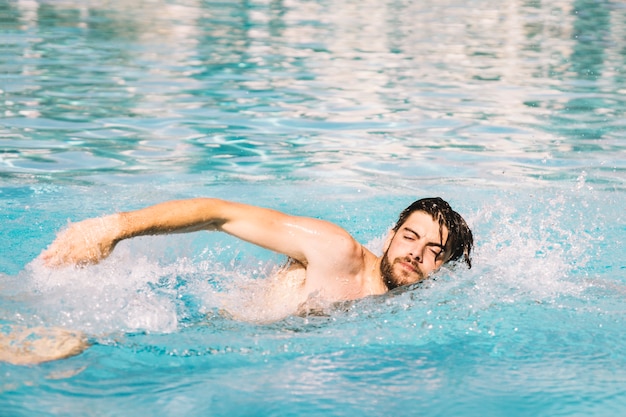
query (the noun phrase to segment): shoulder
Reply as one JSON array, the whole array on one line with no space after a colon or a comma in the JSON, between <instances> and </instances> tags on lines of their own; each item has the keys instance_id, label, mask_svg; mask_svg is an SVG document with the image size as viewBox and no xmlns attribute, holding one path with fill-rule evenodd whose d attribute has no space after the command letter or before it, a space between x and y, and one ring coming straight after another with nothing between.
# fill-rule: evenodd
<instances>
[{"instance_id":1,"label":"shoulder","mask_svg":"<svg viewBox=\"0 0 626 417\"><path fill-rule=\"evenodd\" d=\"M315 243L311 242L311 246L308 248L307 259L309 267L316 263L318 267L327 268L335 272L340 271L351 274L358 273L362 268L371 253L343 228L329 223Z\"/></svg>"}]
</instances>

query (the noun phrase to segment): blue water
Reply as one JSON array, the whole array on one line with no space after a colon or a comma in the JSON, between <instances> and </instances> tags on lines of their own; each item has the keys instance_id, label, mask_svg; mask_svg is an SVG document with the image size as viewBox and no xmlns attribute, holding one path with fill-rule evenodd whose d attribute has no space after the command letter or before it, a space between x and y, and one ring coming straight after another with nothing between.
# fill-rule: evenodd
<instances>
[{"instance_id":1,"label":"blue water","mask_svg":"<svg viewBox=\"0 0 626 417\"><path fill-rule=\"evenodd\" d=\"M94 345L78 357L34 366L0 365L0 415L5 416L317 416L618 416L626 412L626 265L625 236L626 176L626 8L621 2L597 0L521 1L352 1L74 1L0 1L0 207L3 244L0 254L0 324L62 326L86 332ZM259 306L264 276L283 258L220 234L201 233L127 240L102 264L81 270L48 271L33 260L69 222L176 198L215 196L335 221L375 251L400 210L417 198L437 195L449 201L470 223L477 243L473 269L446 267L433 280L403 293L359 302L324 317L290 317L264 325L253 321L273 314ZM225 307L247 320L237 320L221 312Z\"/></svg>"}]
</instances>

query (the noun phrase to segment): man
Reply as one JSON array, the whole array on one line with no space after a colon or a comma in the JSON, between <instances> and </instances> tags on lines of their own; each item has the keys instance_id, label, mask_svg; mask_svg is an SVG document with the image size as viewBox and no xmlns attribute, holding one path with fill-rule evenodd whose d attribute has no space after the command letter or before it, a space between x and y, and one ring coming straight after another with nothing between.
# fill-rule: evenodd
<instances>
[{"instance_id":1,"label":"man","mask_svg":"<svg viewBox=\"0 0 626 417\"><path fill-rule=\"evenodd\" d=\"M286 255L290 261L276 274L278 280L298 283L287 287L280 300L289 299L294 307L292 314L303 309L313 309L321 303L348 301L385 293L395 288L419 282L427 278L445 263L462 259L471 268L472 233L463 218L441 198L429 198L416 201L401 213L396 224L387 235L381 256L376 255L359 243L346 231L337 225L318 219L290 215L270 209L212 198L198 198L165 202L138 210L85 220L71 225L41 255L44 264L53 268L71 265L84 266L96 263L109 256L119 241L139 236L200 231L221 231L270 250ZM68 356L58 352L59 357Z\"/></svg>"},{"instance_id":2,"label":"man","mask_svg":"<svg viewBox=\"0 0 626 417\"><path fill-rule=\"evenodd\" d=\"M284 254L290 259L284 272L303 275L303 295L315 294L328 302L344 301L382 294L394 288L422 281L445 263L463 258L467 265L471 267L470 253L473 245L472 233L463 218L439 197L418 200L404 210L385 240L382 256L377 256L356 241L348 232L336 225L323 220L289 215L270 209L211 198L198 198L165 202L135 211L119 213L73 224L57 238L41 256L46 266L85 265L99 262L110 254L119 241L137 236L189 232L202 230L221 231L270 250Z\"/></svg>"}]
</instances>

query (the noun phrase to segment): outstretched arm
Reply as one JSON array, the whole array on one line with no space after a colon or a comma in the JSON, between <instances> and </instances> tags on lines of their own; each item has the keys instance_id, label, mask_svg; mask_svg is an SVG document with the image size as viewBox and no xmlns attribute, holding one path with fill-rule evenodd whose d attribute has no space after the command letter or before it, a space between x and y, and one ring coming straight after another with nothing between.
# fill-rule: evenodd
<instances>
[{"instance_id":1,"label":"outstretched arm","mask_svg":"<svg viewBox=\"0 0 626 417\"><path fill-rule=\"evenodd\" d=\"M169 201L135 211L119 213L99 218L89 219L73 224L60 235L41 256L45 264L52 267L72 264L77 265L96 263L107 257L121 240L138 236L189 232L203 230L222 231L257 245L286 255L306 264L313 260L330 258L346 249L352 251L359 246L344 230L333 224L320 220L289 215L273 210L244 204L209 198L197 198L196 199Z\"/></svg>"}]
</instances>

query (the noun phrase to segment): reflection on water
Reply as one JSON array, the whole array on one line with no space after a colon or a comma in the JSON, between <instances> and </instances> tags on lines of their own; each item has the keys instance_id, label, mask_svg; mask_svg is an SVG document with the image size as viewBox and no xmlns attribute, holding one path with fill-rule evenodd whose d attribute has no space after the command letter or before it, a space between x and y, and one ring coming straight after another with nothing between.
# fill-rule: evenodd
<instances>
[{"instance_id":1,"label":"reflection on water","mask_svg":"<svg viewBox=\"0 0 626 417\"><path fill-rule=\"evenodd\" d=\"M0 1L3 37L8 41L0 63L3 75L1 109L2 176L51 173L53 178L84 176L107 172L187 172L262 179L316 177L320 166L357 181L382 175L396 178L419 177L479 178L491 180L575 179L585 170L588 181L620 186L624 171L623 152L624 77L626 8L613 2L583 0L542 2L477 0L462 5L455 1L231 2L74 2L5 1Z\"/></svg>"},{"instance_id":2,"label":"reflection on water","mask_svg":"<svg viewBox=\"0 0 626 417\"><path fill-rule=\"evenodd\" d=\"M625 408L624 271L624 121L626 7L617 1L593 0L423 0L257 0L235 1L191 0L0 0L0 210L4 246L0 259L0 324L57 325L87 331L96 343L83 356L38 367L14 369L0 363L2 414L84 415L87 408L92 414L207 415L328 415L331 408L345 415L403 415L418 408L425 415L501 416L558 415L618 415ZM334 221L373 249L380 246L397 213L418 195L436 193L453 202L474 230L477 244L472 270L444 268L435 279L415 289L353 304L324 318L293 317L267 326L233 321L221 311L234 305L247 312L263 294L255 282L284 259L221 234L204 233L125 240L105 263L86 269L51 271L32 261L68 221L181 196L216 195Z\"/></svg>"}]
</instances>

